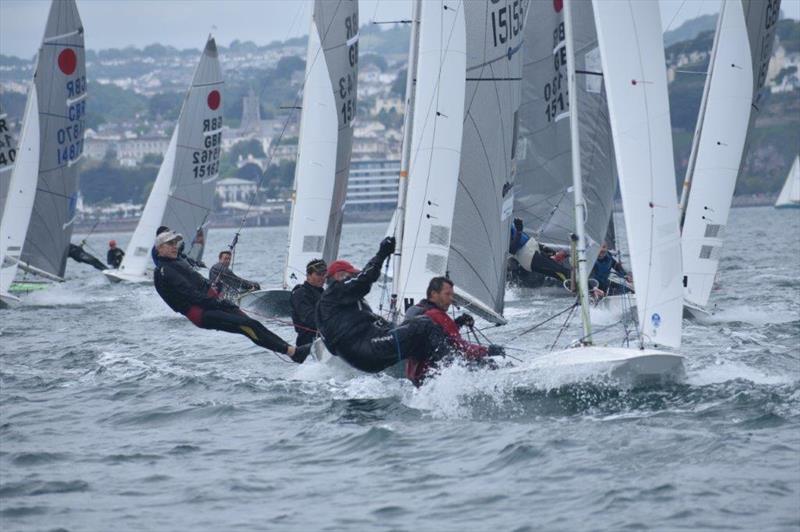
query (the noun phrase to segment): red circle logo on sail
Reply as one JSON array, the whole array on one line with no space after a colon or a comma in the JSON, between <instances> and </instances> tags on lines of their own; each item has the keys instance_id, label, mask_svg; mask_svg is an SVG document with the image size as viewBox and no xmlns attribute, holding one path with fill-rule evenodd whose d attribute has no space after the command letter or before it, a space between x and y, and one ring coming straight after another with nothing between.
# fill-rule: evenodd
<instances>
[{"instance_id":1,"label":"red circle logo on sail","mask_svg":"<svg viewBox=\"0 0 800 532\"><path fill-rule=\"evenodd\" d=\"M77 56L75 52L71 48L66 48L59 53L58 60L58 65L61 71L66 75L70 75L74 73L77 67Z\"/></svg>"},{"instance_id":2,"label":"red circle logo on sail","mask_svg":"<svg viewBox=\"0 0 800 532\"><path fill-rule=\"evenodd\" d=\"M553 0L553 7L556 12L561 12L563 8L563 0Z\"/></svg>"},{"instance_id":3,"label":"red circle logo on sail","mask_svg":"<svg viewBox=\"0 0 800 532\"><path fill-rule=\"evenodd\" d=\"M208 107L213 110L217 110L221 102L221 96L218 90L213 90L208 94L207 101Z\"/></svg>"}]
</instances>

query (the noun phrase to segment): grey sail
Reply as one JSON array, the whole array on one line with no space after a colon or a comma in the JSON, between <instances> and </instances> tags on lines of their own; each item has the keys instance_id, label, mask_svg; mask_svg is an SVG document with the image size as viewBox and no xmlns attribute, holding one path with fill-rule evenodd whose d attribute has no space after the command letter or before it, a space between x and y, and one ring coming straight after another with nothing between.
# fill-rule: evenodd
<instances>
[{"instance_id":1,"label":"grey sail","mask_svg":"<svg viewBox=\"0 0 800 532\"><path fill-rule=\"evenodd\" d=\"M12 170L16 155L16 143L11 132L8 118L0 105L0 219L2 219L8 193Z\"/></svg>"},{"instance_id":2,"label":"grey sail","mask_svg":"<svg viewBox=\"0 0 800 532\"><path fill-rule=\"evenodd\" d=\"M460 302L489 321L502 322L510 222L513 209L514 164L521 81L523 30L528 2L463 2L466 28L466 94L460 168L447 268L448 273L455 283Z\"/></svg>"},{"instance_id":3,"label":"grey sail","mask_svg":"<svg viewBox=\"0 0 800 532\"><path fill-rule=\"evenodd\" d=\"M320 33L319 37L333 90L338 120L338 129L334 185L331 205L323 251L323 259L330 262L337 258L342 228L345 202L352 150L353 122L356 116L358 64L358 2L354 0L315 0L313 14L315 25Z\"/></svg>"},{"instance_id":4,"label":"grey sail","mask_svg":"<svg viewBox=\"0 0 800 532\"><path fill-rule=\"evenodd\" d=\"M780 15L781 0L741 0L743 9L752 59L753 85L753 98L747 137L738 175L741 175L749 145L754 123L758 115L765 95L763 90L774 45L777 26Z\"/></svg>"},{"instance_id":5,"label":"grey sail","mask_svg":"<svg viewBox=\"0 0 800 532\"><path fill-rule=\"evenodd\" d=\"M543 243L567 246L575 229L572 181L567 71L563 4L555 2L538 2L533 4L526 29L526 46L520 112L520 151L515 198L515 214L523 219L527 228ZM587 261L593 265L600 244L606 236L616 188L613 146L592 7L590 0L573 1L573 18L577 97L580 134L582 180L588 218L585 223L587 238Z\"/></svg>"},{"instance_id":6,"label":"grey sail","mask_svg":"<svg viewBox=\"0 0 800 532\"><path fill-rule=\"evenodd\" d=\"M209 38L195 71L191 86L185 97L178 122L178 131L172 180L162 223L184 235L185 253L194 260L202 260L210 212L213 208L215 184L219 171L223 116L222 93L223 79L214 38Z\"/></svg>"},{"instance_id":7,"label":"grey sail","mask_svg":"<svg viewBox=\"0 0 800 532\"><path fill-rule=\"evenodd\" d=\"M39 51L34 79L38 100L38 117L40 129L39 173L33 210L21 257L22 261L49 274L63 278L75 214L78 186L78 163L83 155L87 94L83 26L74 0L54 0L50 9L42 45Z\"/></svg>"}]
</instances>

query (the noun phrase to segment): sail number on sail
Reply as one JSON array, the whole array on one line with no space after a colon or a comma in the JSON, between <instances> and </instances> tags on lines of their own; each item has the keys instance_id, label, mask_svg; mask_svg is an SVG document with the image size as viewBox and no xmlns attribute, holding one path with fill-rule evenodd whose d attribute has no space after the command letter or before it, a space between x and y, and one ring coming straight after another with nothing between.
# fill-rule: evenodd
<instances>
[{"instance_id":1,"label":"sail number on sail","mask_svg":"<svg viewBox=\"0 0 800 532\"><path fill-rule=\"evenodd\" d=\"M354 70L339 78L338 87L338 91L341 102L340 112L343 126L348 126L356 114L356 100L354 90L354 83L355 69L358 63L358 13L354 12L353 14L345 18L344 22L348 47L348 56L350 67Z\"/></svg>"},{"instance_id":2,"label":"sail number on sail","mask_svg":"<svg viewBox=\"0 0 800 532\"><path fill-rule=\"evenodd\" d=\"M83 151L83 135L85 127L87 82L85 76L79 76L66 82L67 106L67 123L65 127L58 129L56 133L57 147L57 161L59 165L67 164L79 158ZM75 67L64 66L63 54L74 51L66 49L59 58L59 65L66 74L75 71Z\"/></svg>"},{"instance_id":3,"label":"sail number on sail","mask_svg":"<svg viewBox=\"0 0 800 532\"><path fill-rule=\"evenodd\" d=\"M560 119L568 108L568 87L565 70L567 65L567 59L564 22L562 20L553 31L553 65L554 69L553 78L544 85L543 94L545 102L545 112L548 122Z\"/></svg>"},{"instance_id":4,"label":"sail number on sail","mask_svg":"<svg viewBox=\"0 0 800 532\"><path fill-rule=\"evenodd\" d=\"M774 38L774 31L769 31L778 21L780 14L780 6L781 0L768 0L765 12L764 29L761 35L760 52L760 62L758 70L758 82L756 87L763 87L767 75L773 47Z\"/></svg>"},{"instance_id":5,"label":"sail number on sail","mask_svg":"<svg viewBox=\"0 0 800 532\"><path fill-rule=\"evenodd\" d=\"M524 21L522 0L506 0L505 5L497 6L497 9L491 12L493 39L494 46L502 45L509 41L523 30L523 25ZM493 4L498 5L502 0L491 0Z\"/></svg>"},{"instance_id":6,"label":"sail number on sail","mask_svg":"<svg viewBox=\"0 0 800 532\"><path fill-rule=\"evenodd\" d=\"M15 161L16 151L13 147L13 140L11 135L10 135L6 119L4 117L0 119L0 169L5 166L11 164ZM5 148L10 148L6 152Z\"/></svg>"},{"instance_id":7,"label":"sail number on sail","mask_svg":"<svg viewBox=\"0 0 800 532\"><path fill-rule=\"evenodd\" d=\"M204 149L195 151L192 154L193 174L195 178L209 178L216 175L219 170L219 160L221 152L222 115L208 119L203 119Z\"/></svg>"}]
</instances>

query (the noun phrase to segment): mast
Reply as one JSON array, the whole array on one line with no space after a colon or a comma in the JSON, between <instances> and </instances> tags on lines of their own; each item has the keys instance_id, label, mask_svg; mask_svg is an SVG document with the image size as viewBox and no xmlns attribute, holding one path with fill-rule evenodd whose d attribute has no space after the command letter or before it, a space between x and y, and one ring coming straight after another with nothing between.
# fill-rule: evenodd
<instances>
[{"instance_id":1,"label":"mast","mask_svg":"<svg viewBox=\"0 0 800 532\"><path fill-rule=\"evenodd\" d=\"M392 323L396 320L398 314L397 303L400 286L400 268L402 257L402 248L405 220L405 207L408 185L408 174L410 165L413 122L413 108L414 104L418 62L420 13L422 0L414 0L412 8L411 30L407 72L406 95L406 102L404 114L404 121L401 162L399 177L398 198L397 208L395 213L397 222L395 231L396 247L394 255L392 290L390 301L390 314Z\"/></svg>"},{"instance_id":2,"label":"mast","mask_svg":"<svg viewBox=\"0 0 800 532\"><path fill-rule=\"evenodd\" d=\"M713 73L715 65L721 31L720 30L721 24L725 15L725 11L727 2L723 0L718 17L714 40L710 56L708 70L697 121L691 150L680 198L679 207L679 226L682 231L686 214L686 210L698 153L699 142L701 137Z\"/></svg>"},{"instance_id":3,"label":"mast","mask_svg":"<svg viewBox=\"0 0 800 532\"><path fill-rule=\"evenodd\" d=\"M588 344L592 343L588 293L588 276L586 254L586 240L584 223L586 219L586 208L582 186L579 129L577 114L577 99L575 59L571 10L572 1L566 1L564 5L565 42L567 59L568 97L569 102L570 118L571 162L572 169L575 207L575 222L576 234L573 239L577 238L578 291L584 332L583 343Z\"/></svg>"}]
</instances>

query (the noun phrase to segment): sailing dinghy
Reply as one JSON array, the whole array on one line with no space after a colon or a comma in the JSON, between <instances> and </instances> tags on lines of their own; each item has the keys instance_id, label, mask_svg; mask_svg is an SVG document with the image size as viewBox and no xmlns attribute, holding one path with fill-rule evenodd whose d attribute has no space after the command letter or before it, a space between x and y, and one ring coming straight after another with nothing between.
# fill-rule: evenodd
<instances>
[{"instance_id":1,"label":"sailing dinghy","mask_svg":"<svg viewBox=\"0 0 800 532\"><path fill-rule=\"evenodd\" d=\"M800 156L796 156L792 166L787 176L786 180L775 204L775 208L800 208Z\"/></svg>"},{"instance_id":2,"label":"sailing dinghy","mask_svg":"<svg viewBox=\"0 0 800 532\"><path fill-rule=\"evenodd\" d=\"M52 1L27 100L19 144L16 151L13 169L2 172L11 174L0 223L0 302L7 304L20 301L11 292L18 269L46 280L63 281L77 198L78 181L77 166L82 157L87 93L83 27L74 0ZM23 289L35 287L35 283L25 283Z\"/></svg>"},{"instance_id":3,"label":"sailing dinghy","mask_svg":"<svg viewBox=\"0 0 800 532\"><path fill-rule=\"evenodd\" d=\"M618 347L593 345L589 308L587 246L583 220L587 219L586 203L583 199L580 148L583 137L577 125L581 112L577 90L569 90L572 152L577 238L579 295L584 335L572 348L544 355L520 370L560 368L583 378L601 373L633 385L654 381L670 381L682 379L685 373L682 355L645 346L680 348L682 322L682 300L680 240L677 211L673 206L676 196L664 53L658 4L633 0L610 2L602 0L573 0L564 4L566 47L569 88L574 87L588 72L578 72L572 10L593 10L620 183L632 269L636 278L637 332L639 348Z\"/></svg>"},{"instance_id":4,"label":"sailing dinghy","mask_svg":"<svg viewBox=\"0 0 800 532\"><path fill-rule=\"evenodd\" d=\"M288 255L281 288L249 292L240 297L239 304L266 316L287 316L291 314L289 299L291 289L305 280L307 262L321 258L329 263L337 259L342 228L352 149L353 126L356 115L358 63L358 2L354 0L314 1L306 60L306 69L293 200L289 230Z\"/></svg>"},{"instance_id":5,"label":"sailing dinghy","mask_svg":"<svg viewBox=\"0 0 800 532\"><path fill-rule=\"evenodd\" d=\"M140 220L125 251L125 256L119 268L102 271L111 282L152 283L153 264L151 254L157 228L163 225L182 234L186 243L185 254L196 261L202 261L209 214L212 210L221 152L222 122L222 92L223 80L215 40L210 35L195 71L191 85L185 97L179 118Z\"/></svg>"}]
</instances>

